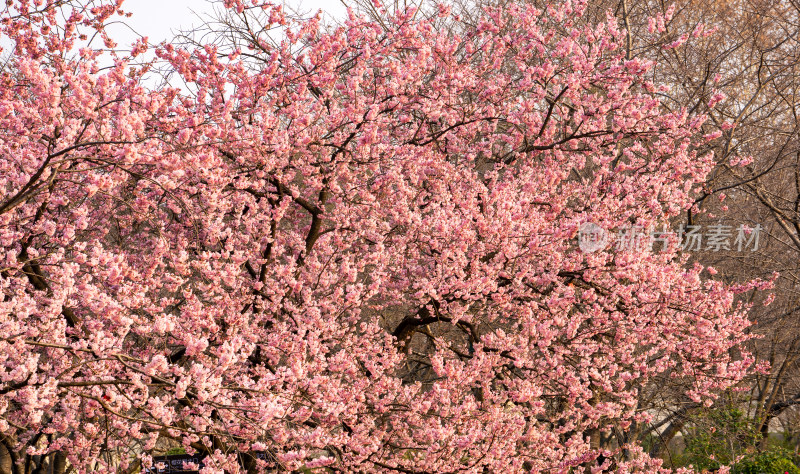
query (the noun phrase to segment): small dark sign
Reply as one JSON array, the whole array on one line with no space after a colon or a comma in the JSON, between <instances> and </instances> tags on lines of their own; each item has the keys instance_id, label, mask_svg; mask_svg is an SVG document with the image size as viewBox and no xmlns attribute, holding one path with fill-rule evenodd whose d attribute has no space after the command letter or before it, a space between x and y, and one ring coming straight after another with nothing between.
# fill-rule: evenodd
<instances>
[{"instance_id":1,"label":"small dark sign","mask_svg":"<svg viewBox=\"0 0 800 474\"><path fill-rule=\"evenodd\" d=\"M198 469L203 467L203 460L204 456L200 454L190 455L184 454L179 455L153 456L153 467L149 469L145 469L142 473L153 474L197 474L199 470L190 470L184 469L184 463L193 463L198 466Z\"/></svg>"},{"instance_id":2,"label":"small dark sign","mask_svg":"<svg viewBox=\"0 0 800 474\"><path fill-rule=\"evenodd\" d=\"M177 455L157 456L153 456L153 467L142 471L143 474L198 474L199 470L188 470L183 468L184 462L189 463L193 463L198 466L198 469L204 467L204 462L205 455L199 453L194 455L182 454ZM256 459L263 460L267 460L267 454L263 452L254 452L253 454Z\"/></svg>"}]
</instances>

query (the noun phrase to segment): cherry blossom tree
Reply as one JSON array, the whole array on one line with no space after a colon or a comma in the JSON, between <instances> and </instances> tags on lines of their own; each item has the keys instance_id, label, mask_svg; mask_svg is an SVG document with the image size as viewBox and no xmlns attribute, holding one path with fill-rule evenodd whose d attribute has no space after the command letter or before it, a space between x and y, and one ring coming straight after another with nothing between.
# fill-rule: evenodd
<instances>
[{"instance_id":1,"label":"cherry blossom tree","mask_svg":"<svg viewBox=\"0 0 800 474\"><path fill-rule=\"evenodd\" d=\"M749 322L735 294L769 286L767 281L725 286L699 265L686 266L673 241L652 252L647 245L580 250L578 228L589 221L612 233L627 226L656 227L694 204L693 193L714 164L712 155L698 153L704 117L661 107L657 85L643 79L651 64L626 57L626 36L613 17L592 27L578 21L587 5L574 1L542 8L522 4L486 5L466 21L443 6L429 10L393 9L371 19L353 12L339 27L322 27L319 17L297 21L272 4L225 0L236 40L153 48L185 88L155 87L146 79L150 66L136 64L149 45L140 40L129 53L117 49L103 27L121 9L121 2L14 0L2 12L2 33L13 45L0 88L0 272L0 436L9 471L135 472L170 445L205 455L204 472L316 469L347 472L376 472L659 471L659 467L628 434L632 425L650 419L639 387L662 377L682 382L689 398L703 404L744 376L752 358L741 348ZM436 28L450 18L459 28Z\"/></svg>"}]
</instances>

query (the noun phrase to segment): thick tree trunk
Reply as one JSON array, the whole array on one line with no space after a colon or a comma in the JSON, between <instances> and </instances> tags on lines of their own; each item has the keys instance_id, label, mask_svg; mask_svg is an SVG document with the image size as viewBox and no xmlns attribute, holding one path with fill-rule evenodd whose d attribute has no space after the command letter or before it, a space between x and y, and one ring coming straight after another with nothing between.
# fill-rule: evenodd
<instances>
[{"instance_id":1,"label":"thick tree trunk","mask_svg":"<svg viewBox=\"0 0 800 474\"><path fill-rule=\"evenodd\" d=\"M67 467L67 459L63 452L57 452L53 455L52 464L52 474L65 474Z\"/></svg>"},{"instance_id":2,"label":"thick tree trunk","mask_svg":"<svg viewBox=\"0 0 800 474\"><path fill-rule=\"evenodd\" d=\"M668 418L669 424L665 430L659 434L656 430L668 420L665 420L654 427L651 432L657 435L654 443L650 450L650 456L663 458L667 451L668 446L671 440L678 434L685 424L687 418L687 414L700 405L692 403L679 409Z\"/></svg>"},{"instance_id":3,"label":"thick tree trunk","mask_svg":"<svg viewBox=\"0 0 800 474\"><path fill-rule=\"evenodd\" d=\"M12 457L10 453L3 443L0 443L0 474L13 474L12 467L13 469L13 464Z\"/></svg>"},{"instance_id":4,"label":"thick tree trunk","mask_svg":"<svg viewBox=\"0 0 800 474\"><path fill-rule=\"evenodd\" d=\"M23 462L18 462L20 459L18 454L14 449L16 442L12 439L2 435L0 435L0 471L4 474L7 472L10 474L25 474L25 466ZM8 464L6 464L5 459L8 459ZM9 470L3 470L7 466Z\"/></svg>"},{"instance_id":5,"label":"thick tree trunk","mask_svg":"<svg viewBox=\"0 0 800 474\"><path fill-rule=\"evenodd\" d=\"M659 435L650 451L650 455L653 457L658 457L662 458L667 452L668 446L670 442L680 431L685 424L685 420L681 418L673 422Z\"/></svg>"},{"instance_id":6,"label":"thick tree trunk","mask_svg":"<svg viewBox=\"0 0 800 474\"><path fill-rule=\"evenodd\" d=\"M769 425L772 420L788 408L792 406L800 404L800 392L790 399L780 402L773 403L765 409L765 413L760 425L759 430L762 437L761 444L762 448L767 446L769 431Z\"/></svg>"}]
</instances>

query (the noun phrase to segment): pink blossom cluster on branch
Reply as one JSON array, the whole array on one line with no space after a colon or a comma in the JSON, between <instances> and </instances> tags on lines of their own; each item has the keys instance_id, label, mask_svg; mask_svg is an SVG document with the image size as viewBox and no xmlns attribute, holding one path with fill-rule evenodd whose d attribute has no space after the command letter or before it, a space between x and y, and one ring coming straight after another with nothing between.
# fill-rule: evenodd
<instances>
[{"instance_id":1,"label":"pink blossom cluster on branch","mask_svg":"<svg viewBox=\"0 0 800 474\"><path fill-rule=\"evenodd\" d=\"M650 419L639 390L656 379L682 382L688 397L701 403L740 380L752 360L741 348L749 322L735 295L768 283L727 286L685 266L677 248L658 253L610 248L582 253L575 238L581 223L594 222L605 228L660 225L692 204L691 192L711 168L711 158L694 152L703 118L664 110L644 75L650 65L625 57L615 19L590 27L577 25L585 4L566 1L542 10L520 3L484 8L460 28L436 28L450 11L386 13L380 21L354 14L337 28L322 28L318 18L297 22L267 3L225 0L233 19L256 15L283 34L273 43L256 30L243 48L228 52L211 43L190 48L163 44L155 52L192 91L148 85L145 68L130 65L148 47L141 41L130 55L114 53L112 68L99 67L102 51L84 40L95 35L113 48L103 28L122 2L14 0L2 11L0 30L15 45L0 79L0 438L13 459L58 455L79 472L117 472L151 466L159 442L206 454L205 473L329 467L339 472L565 472L577 466L622 472L659 470L660 461L651 459L625 433ZM599 449L592 440L611 431L621 435L615 447Z\"/></svg>"}]
</instances>

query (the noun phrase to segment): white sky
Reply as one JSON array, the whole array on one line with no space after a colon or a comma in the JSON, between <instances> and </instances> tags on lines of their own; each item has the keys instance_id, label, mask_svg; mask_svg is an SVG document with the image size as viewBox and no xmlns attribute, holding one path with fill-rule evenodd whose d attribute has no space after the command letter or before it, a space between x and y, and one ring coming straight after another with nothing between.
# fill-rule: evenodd
<instances>
[{"instance_id":1,"label":"white sky","mask_svg":"<svg viewBox=\"0 0 800 474\"><path fill-rule=\"evenodd\" d=\"M201 22L197 15L201 18L206 14L213 12L212 3L222 4L221 0L212 1L206 0L125 0L123 4L123 10L130 12L134 16L123 20L139 34L148 37L151 45L172 37L171 32L182 28L186 29ZM345 15L345 8L339 0L286 0L285 5L292 7L301 12L313 14L318 10L323 10L325 14L340 18ZM131 44L137 37L129 28L120 25L111 30L112 35L120 47L124 48Z\"/></svg>"}]
</instances>

